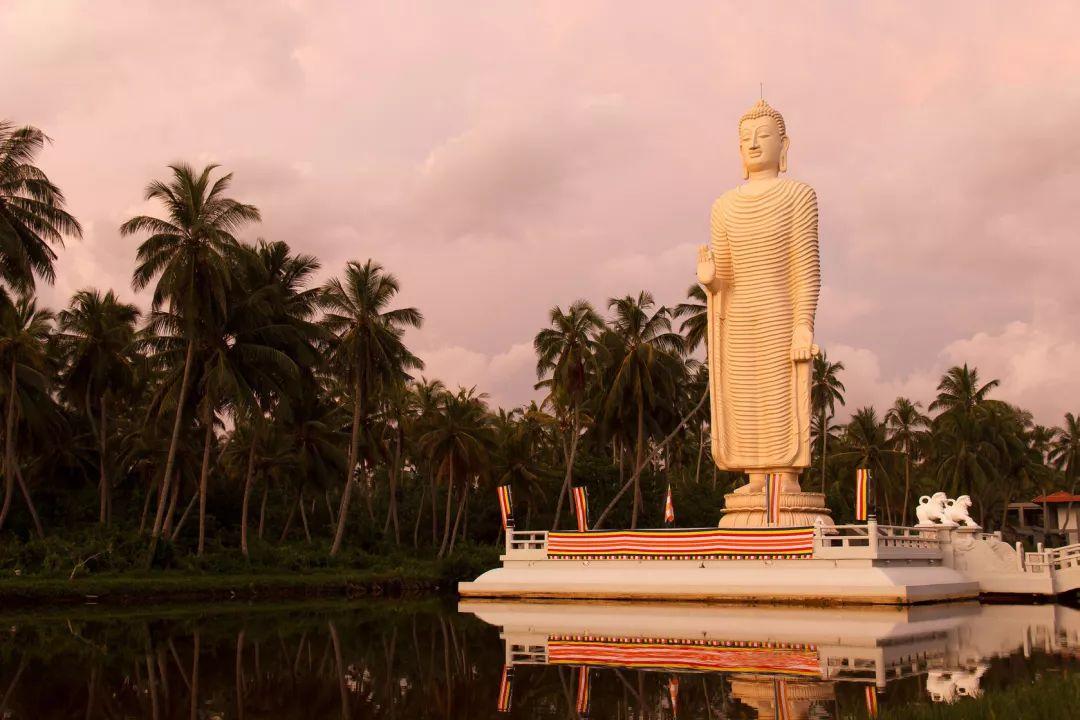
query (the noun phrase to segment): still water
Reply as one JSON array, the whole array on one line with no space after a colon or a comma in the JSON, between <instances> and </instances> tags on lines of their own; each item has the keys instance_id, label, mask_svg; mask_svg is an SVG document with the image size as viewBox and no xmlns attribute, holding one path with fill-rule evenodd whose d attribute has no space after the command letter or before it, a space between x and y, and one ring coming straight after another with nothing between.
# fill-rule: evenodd
<instances>
[{"instance_id":1,"label":"still water","mask_svg":"<svg viewBox=\"0 0 1080 720\"><path fill-rule=\"evenodd\" d=\"M467 603L380 600L366 602L183 606L130 609L86 606L33 611L0 611L0 718L237 718L282 720L328 718L623 718L628 719L705 718L865 718L873 708L937 702L964 702L990 689L1032 681L1049 673L1080 670L1080 610L1058 605L953 605L894 610L627 604Z\"/></svg>"}]
</instances>

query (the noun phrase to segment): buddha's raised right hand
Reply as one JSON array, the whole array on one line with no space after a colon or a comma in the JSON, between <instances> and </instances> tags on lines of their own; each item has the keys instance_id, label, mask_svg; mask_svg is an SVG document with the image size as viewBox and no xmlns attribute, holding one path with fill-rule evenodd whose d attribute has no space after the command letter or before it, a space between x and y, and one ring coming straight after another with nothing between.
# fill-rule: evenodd
<instances>
[{"instance_id":1,"label":"buddha's raised right hand","mask_svg":"<svg viewBox=\"0 0 1080 720\"><path fill-rule=\"evenodd\" d=\"M699 282L707 287L711 286L716 276L716 271L714 259L708 245L702 245L698 248L697 271L697 277Z\"/></svg>"}]
</instances>

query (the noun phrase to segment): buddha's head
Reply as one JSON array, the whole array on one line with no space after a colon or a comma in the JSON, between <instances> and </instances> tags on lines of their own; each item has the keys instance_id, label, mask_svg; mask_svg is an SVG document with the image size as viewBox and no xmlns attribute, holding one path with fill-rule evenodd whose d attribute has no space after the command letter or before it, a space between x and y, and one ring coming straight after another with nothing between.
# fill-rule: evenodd
<instances>
[{"instance_id":1,"label":"buddha's head","mask_svg":"<svg viewBox=\"0 0 1080 720\"><path fill-rule=\"evenodd\" d=\"M739 123L739 142L744 178L749 178L752 172L774 170L779 173L787 171L787 152L789 145L784 119L781 114L761 99L741 117Z\"/></svg>"}]
</instances>

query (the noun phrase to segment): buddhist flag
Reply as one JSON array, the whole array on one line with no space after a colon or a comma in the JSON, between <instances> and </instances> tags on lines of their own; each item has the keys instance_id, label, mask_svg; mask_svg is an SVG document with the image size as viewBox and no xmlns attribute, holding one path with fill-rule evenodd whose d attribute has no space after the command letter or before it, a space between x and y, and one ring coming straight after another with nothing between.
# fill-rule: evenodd
<instances>
[{"instance_id":1,"label":"buddhist flag","mask_svg":"<svg viewBox=\"0 0 1080 720\"><path fill-rule=\"evenodd\" d=\"M664 509L664 522L669 525L673 525L675 521L675 515L671 487L669 483L666 494Z\"/></svg>"},{"instance_id":2,"label":"buddhist flag","mask_svg":"<svg viewBox=\"0 0 1080 720\"><path fill-rule=\"evenodd\" d=\"M571 488L571 494L577 525L578 532L584 532L588 530L588 505L586 488L581 486Z\"/></svg>"},{"instance_id":3,"label":"buddhist flag","mask_svg":"<svg viewBox=\"0 0 1080 720\"><path fill-rule=\"evenodd\" d=\"M865 521L868 519L868 487L870 476L869 468L857 468L856 473L855 512L856 516L856 520Z\"/></svg>"},{"instance_id":4,"label":"buddhist flag","mask_svg":"<svg viewBox=\"0 0 1080 720\"><path fill-rule=\"evenodd\" d=\"M497 488L502 524L504 530L510 530L514 528L514 523L512 505L512 497L510 485L504 485Z\"/></svg>"},{"instance_id":5,"label":"buddhist flag","mask_svg":"<svg viewBox=\"0 0 1080 720\"><path fill-rule=\"evenodd\" d=\"M870 718L878 718L878 700L875 686L865 686L865 694L867 713Z\"/></svg>"},{"instance_id":6,"label":"buddhist flag","mask_svg":"<svg viewBox=\"0 0 1080 720\"><path fill-rule=\"evenodd\" d=\"M673 719L677 717L678 707L679 681L678 677L673 676L669 679L668 688L671 700L672 714Z\"/></svg>"},{"instance_id":7,"label":"buddhist flag","mask_svg":"<svg viewBox=\"0 0 1080 720\"><path fill-rule=\"evenodd\" d=\"M580 717L584 718L588 716L590 709L591 694L590 679L590 675L588 666L580 666L577 685L576 710Z\"/></svg>"},{"instance_id":8,"label":"buddhist flag","mask_svg":"<svg viewBox=\"0 0 1080 720\"><path fill-rule=\"evenodd\" d=\"M497 711L501 713L509 713L511 709L511 697L513 674L513 669L509 666L503 666L500 683L497 704Z\"/></svg>"},{"instance_id":9,"label":"buddhist flag","mask_svg":"<svg viewBox=\"0 0 1080 720\"><path fill-rule=\"evenodd\" d=\"M777 473L767 473L765 478L766 520L768 526L773 526L778 525L780 518L780 497L782 481L782 475Z\"/></svg>"},{"instance_id":10,"label":"buddhist flag","mask_svg":"<svg viewBox=\"0 0 1080 720\"><path fill-rule=\"evenodd\" d=\"M791 716L787 695L787 682L784 680L774 680L773 685L775 716L777 720L788 720Z\"/></svg>"}]
</instances>

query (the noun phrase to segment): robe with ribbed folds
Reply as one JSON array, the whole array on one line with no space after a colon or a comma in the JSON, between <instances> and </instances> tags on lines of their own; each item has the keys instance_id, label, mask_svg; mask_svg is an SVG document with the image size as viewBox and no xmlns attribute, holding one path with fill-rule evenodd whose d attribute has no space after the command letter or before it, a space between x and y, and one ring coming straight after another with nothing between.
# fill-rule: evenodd
<instances>
[{"instance_id":1,"label":"robe with ribbed folds","mask_svg":"<svg viewBox=\"0 0 1080 720\"><path fill-rule=\"evenodd\" d=\"M793 362L791 356L793 333L799 324L812 332L820 285L817 202L813 189L797 181L781 179L758 195L748 195L740 188L729 191L713 204L711 221L711 248L717 278L708 289L708 346L711 394L712 446L714 460L721 469L751 471L794 469L809 466L810 362Z\"/></svg>"}]
</instances>

